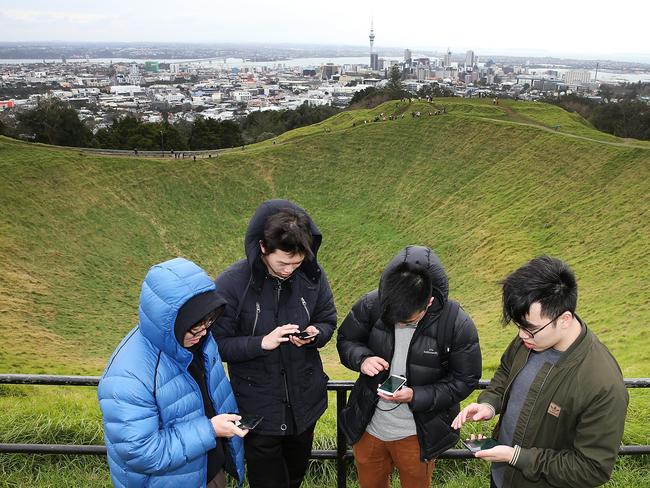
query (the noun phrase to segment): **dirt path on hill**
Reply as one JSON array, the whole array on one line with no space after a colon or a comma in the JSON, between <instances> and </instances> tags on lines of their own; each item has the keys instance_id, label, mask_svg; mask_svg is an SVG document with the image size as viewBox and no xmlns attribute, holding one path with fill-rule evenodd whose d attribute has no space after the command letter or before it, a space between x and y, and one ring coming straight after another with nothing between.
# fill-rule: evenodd
<instances>
[{"instance_id":1,"label":"dirt path on hill","mask_svg":"<svg viewBox=\"0 0 650 488\"><path fill-rule=\"evenodd\" d=\"M625 142L617 142L605 141L570 133L559 131L536 123L522 122L511 120L503 120L485 117L483 119L501 123L513 124L532 127L546 131L554 134L588 141L618 147L650 150L650 145L647 146L630 143L628 138Z\"/></svg>"}]
</instances>

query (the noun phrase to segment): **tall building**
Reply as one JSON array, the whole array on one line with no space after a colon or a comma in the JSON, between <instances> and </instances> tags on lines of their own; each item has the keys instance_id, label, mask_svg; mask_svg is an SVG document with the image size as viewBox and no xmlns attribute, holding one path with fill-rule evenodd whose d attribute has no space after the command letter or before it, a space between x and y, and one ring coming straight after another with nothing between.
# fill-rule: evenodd
<instances>
[{"instance_id":1,"label":"tall building","mask_svg":"<svg viewBox=\"0 0 650 488\"><path fill-rule=\"evenodd\" d=\"M157 61L146 61L145 64L145 72L150 73L158 73L160 68L159 67L159 62Z\"/></svg>"},{"instance_id":2,"label":"tall building","mask_svg":"<svg viewBox=\"0 0 650 488\"><path fill-rule=\"evenodd\" d=\"M443 62L443 66L444 68L448 68L451 67L451 60L452 54L450 50L448 49L447 53L444 56Z\"/></svg>"},{"instance_id":3,"label":"tall building","mask_svg":"<svg viewBox=\"0 0 650 488\"><path fill-rule=\"evenodd\" d=\"M591 72L588 70L568 70L564 75L564 80L566 84L571 85L577 85L586 84L591 82Z\"/></svg>"},{"instance_id":4,"label":"tall building","mask_svg":"<svg viewBox=\"0 0 650 488\"><path fill-rule=\"evenodd\" d=\"M410 49L405 49L404 54L404 66L403 66L406 73L409 74L413 73L412 64L413 66L412 54Z\"/></svg>"},{"instance_id":5,"label":"tall building","mask_svg":"<svg viewBox=\"0 0 650 488\"><path fill-rule=\"evenodd\" d=\"M338 71L338 66L333 64L334 63L327 63L321 66L321 80L330 80Z\"/></svg>"},{"instance_id":6,"label":"tall building","mask_svg":"<svg viewBox=\"0 0 650 488\"><path fill-rule=\"evenodd\" d=\"M379 70L379 61L378 54L376 53L371 53L370 56L370 66L371 70Z\"/></svg>"},{"instance_id":7,"label":"tall building","mask_svg":"<svg viewBox=\"0 0 650 488\"><path fill-rule=\"evenodd\" d=\"M466 68L471 68L474 66L475 62L475 55L473 50L469 50L466 52L465 59L465 64L464 64Z\"/></svg>"},{"instance_id":8,"label":"tall building","mask_svg":"<svg viewBox=\"0 0 650 488\"><path fill-rule=\"evenodd\" d=\"M135 62L130 65L128 79L128 83L132 85L140 85L141 78L138 65Z\"/></svg>"}]
</instances>

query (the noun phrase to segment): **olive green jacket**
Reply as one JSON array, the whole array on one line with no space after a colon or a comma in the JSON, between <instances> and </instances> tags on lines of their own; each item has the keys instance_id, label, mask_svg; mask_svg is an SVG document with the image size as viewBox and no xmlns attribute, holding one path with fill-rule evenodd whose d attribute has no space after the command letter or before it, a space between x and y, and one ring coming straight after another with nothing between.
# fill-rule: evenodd
<instances>
[{"instance_id":1,"label":"olive green jacket","mask_svg":"<svg viewBox=\"0 0 650 488\"><path fill-rule=\"evenodd\" d=\"M608 481L614 466L623 434L626 413L629 398L619 366L609 351L585 325L582 333L555 365L548 363L544 364L532 384L515 428L513 443L522 449L512 457L514 466L507 466L504 480L504 488L549 487L581 488L598 486ZM517 336L509 346L501 358L501 362L488 388L479 395L478 402L490 404L498 415L506 409L511 384L528 359L529 352ZM498 435L499 427L498 423L493 434Z\"/></svg>"}]
</instances>

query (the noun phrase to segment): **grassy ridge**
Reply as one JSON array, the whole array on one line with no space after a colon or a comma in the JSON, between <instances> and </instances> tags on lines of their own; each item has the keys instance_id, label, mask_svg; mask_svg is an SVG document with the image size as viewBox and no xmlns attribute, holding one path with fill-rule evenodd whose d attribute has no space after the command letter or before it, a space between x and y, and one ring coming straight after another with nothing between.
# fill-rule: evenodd
<instances>
[{"instance_id":1,"label":"grassy ridge","mask_svg":"<svg viewBox=\"0 0 650 488\"><path fill-rule=\"evenodd\" d=\"M536 254L546 252L566 259L577 273L580 286L579 312L617 357L626 376L650 376L650 354L647 345L650 314L649 196L650 151L637 141L630 144L597 131L555 106L524 103L491 104L460 100L440 100L433 104L389 102L375 109L340 113L331 119L207 161L164 161L96 156L0 139L0 329L6 345L0 351L0 372L99 374L115 345L136 322L139 286L149 265L180 254L194 260L213 275L243 255L243 236L248 219L261 200L277 197L291 198L308 209L325 235L321 259L331 281L341 319L360 294L374 287L384 264L405 244L420 243L436 249L448 269L452 296L460 300L478 325L484 358L484 378L489 378L513 330L498 326L499 292L496 281ZM91 389L0 388L0 442L100 442L99 415ZM56 479L82 480L71 486L102 486L107 482L101 462L76 460L87 474L73 467L61 474L19 456L0 457L0 477L25 486L67 486ZM634 392L625 443L650 443L646 419L650 417L650 397L645 391ZM481 486L468 481L477 471L485 480L485 466L446 464L440 475L448 486ZM642 485L639 470L649 476L647 460L622 460L614 486ZM332 343L323 350L327 371L333 379L349 379L355 377L340 365ZM318 443L331 443L334 421L331 409L319 425ZM406 117L372 123L381 113ZM428 116L444 107L448 114ZM560 123L558 132L543 129ZM412 118L411 111L420 111L424 116ZM17 465L30 474L17 474Z\"/></svg>"}]
</instances>

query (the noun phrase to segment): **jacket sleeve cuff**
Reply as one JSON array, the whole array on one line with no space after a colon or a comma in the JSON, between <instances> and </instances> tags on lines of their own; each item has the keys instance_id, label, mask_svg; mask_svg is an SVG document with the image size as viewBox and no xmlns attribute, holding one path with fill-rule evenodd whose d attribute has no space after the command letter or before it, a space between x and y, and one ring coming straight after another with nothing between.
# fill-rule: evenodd
<instances>
[{"instance_id":1,"label":"jacket sleeve cuff","mask_svg":"<svg viewBox=\"0 0 650 488\"><path fill-rule=\"evenodd\" d=\"M203 454L216 447L216 433L208 416L204 416L196 419L196 432L201 443L188 443L187 447L188 451L188 458L193 459Z\"/></svg>"},{"instance_id":2,"label":"jacket sleeve cuff","mask_svg":"<svg viewBox=\"0 0 650 488\"><path fill-rule=\"evenodd\" d=\"M411 387L413 392L413 395L411 401L407 403L409 407L412 412L417 412L418 408L416 404L417 402L418 388L416 387Z\"/></svg>"},{"instance_id":3,"label":"jacket sleeve cuff","mask_svg":"<svg viewBox=\"0 0 650 488\"><path fill-rule=\"evenodd\" d=\"M480 404L483 405L484 405L489 408L492 412L492 417L496 416L496 411L495 407L491 404L487 402L484 402Z\"/></svg>"},{"instance_id":4,"label":"jacket sleeve cuff","mask_svg":"<svg viewBox=\"0 0 650 488\"><path fill-rule=\"evenodd\" d=\"M531 449L522 448L518 445L514 445L514 453L512 458L509 463L510 465L515 467L520 470L524 470L524 469L532 464L533 460L533 453Z\"/></svg>"},{"instance_id":5,"label":"jacket sleeve cuff","mask_svg":"<svg viewBox=\"0 0 650 488\"><path fill-rule=\"evenodd\" d=\"M482 404L489 405L494 411L495 415L500 413L501 398L489 392L483 391L478 395L477 403Z\"/></svg>"}]
</instances>

